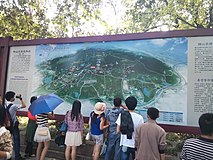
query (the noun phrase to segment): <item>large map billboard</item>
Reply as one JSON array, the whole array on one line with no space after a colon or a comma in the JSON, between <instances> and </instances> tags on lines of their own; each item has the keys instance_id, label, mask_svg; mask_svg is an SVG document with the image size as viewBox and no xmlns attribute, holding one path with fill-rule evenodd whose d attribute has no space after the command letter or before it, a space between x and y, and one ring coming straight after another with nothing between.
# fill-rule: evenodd
<instances>
[{"instance_id":1,"label":"large map billboard","mask_svg":"<svg viewBox=\"0 0 213 160\"><path fill-rule=\"evenodd\" d=\"M159 122L165 124L188 125L188 120L187 113L188 109L187 102L187 92L188 52L189 39L185 37L169 38L140 40L102 42L90 42L62 44L51 44L28 46L18 46L10 48L10 53L7 83L7 90L13 90L23 95L25 99L29 101L29 98L34 95L43 95L49 93L55 93L66 101L58 107L54 112L58 114L65 114L67 110L71 109L72 102L77 99L82 102L82 111L84 116L88 116L93 109L96 102L101 100L106 103L108 108L113 107L113 98L119 97L124 100L129 96L135 96L138 101L138 105L136 111L146 118L146 111L149 106L157 107L160 111L160 115ZM189 125L196 125L197 123L192 123Z\"/></svg>"}]
</instances>

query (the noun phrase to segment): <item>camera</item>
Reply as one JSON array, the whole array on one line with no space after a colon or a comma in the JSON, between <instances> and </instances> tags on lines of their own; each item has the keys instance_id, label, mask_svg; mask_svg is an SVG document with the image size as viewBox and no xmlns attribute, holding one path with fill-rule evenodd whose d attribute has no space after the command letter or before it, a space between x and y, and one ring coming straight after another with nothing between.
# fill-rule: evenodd
<instances>
[{"instance_id":1,"label":"camera","mask_svg":"<svg viewBox=\"0 0 213 160\"><path fill-rule=\"evenodd\" d=\"M17 98L21 99L21 95L16 95L16 99Z\"/></svg>"}]
</instances>

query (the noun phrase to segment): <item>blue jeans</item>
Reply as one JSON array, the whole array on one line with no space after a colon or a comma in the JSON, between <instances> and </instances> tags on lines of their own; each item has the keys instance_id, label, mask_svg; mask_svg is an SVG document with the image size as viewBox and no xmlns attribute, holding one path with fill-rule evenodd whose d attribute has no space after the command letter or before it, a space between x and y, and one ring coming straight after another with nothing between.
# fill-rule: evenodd
<instances>
[{"instance_id":1,"label":"blue jeans","mask_svg":"<svg viewBox=\"0 0 213 160\"><path fill-rule=\"evenodd\" d=\"M108 160L112 159L112 155L114 152L114 160L120 160L120 153L121 149L120 144L120 134L109 134L108 137L108 141L107 150L105 156L105 158L103 159Z\"/></svg>"},{"instance_id":2,"label":"blue jeans","mask_svg":"<svg viewBox=\"0 0 213 160\"><path fill-rule=\"evenodd\" d=\"M20 132L18 126L17 126L13 128L13 133L12 131L14 143L15 159L16 160L17 160L21 157L20 152Z\"/></svg>"},{"instance_id":3,"label":"blue jeans","mask_svg":"<svg viewBox=\"0 0 213 160\"><path fill-rule=\"evenodd\" d=\"M130 154L133 160L135 159L135 154L136 148L132 148L124 146L121 146L121 160L129 160Z\"/></svg>"}]
</instances>

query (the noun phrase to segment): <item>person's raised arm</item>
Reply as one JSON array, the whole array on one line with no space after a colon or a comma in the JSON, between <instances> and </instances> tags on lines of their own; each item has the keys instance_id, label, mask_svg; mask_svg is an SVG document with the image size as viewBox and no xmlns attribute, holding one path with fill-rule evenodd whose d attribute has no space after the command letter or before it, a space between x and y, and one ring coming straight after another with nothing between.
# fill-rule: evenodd
<instances>
[{"instance_id":1,"label":"person's raised arm","mask_svg":"<svg viewBox=\"0 0 213 160\"><path fill-rule=\"evenodd\" d=\"M128 110L128 107L122 104L120 106L125 109Z\"/></svg>"},{"instance_id":2,"label":"person's raised arm","mask_svg":"<svg viewBox=\"0 0 213 160\"><path fill-rule=\"evenodd\" d=\"M26 108L26 105L23 99L20 99L21 103L21 105L22 107L20 108Z\"/></svg>"},{"instance_id":3,"label":"person's raised arm","mask_svg":"<svg viewBox=\"0 0 213 160\"><path fill-rule=\"evenodd\" d=\"M21 108L26 108L26 104L23 99L21 95L17 95L16 98L18 98L21 102Z\"/></svg>"},{"instance_id":4,"label":"person's raised arm","mask_svg":"<svg viewBox=\"0 0 213 160\"><path fill-rule=\"evenodd\" d=\"M101 119L100 126L100 130L103 130L107 128L108 126L109 128L109 123L105 125L105 118L103 116Z\"/></svg>"},{"instance_id":5,"label":"person's raised arm","mask_svg":"<svg viewBox=\"0 0 213 160\"><path fill-rule=\"evenodd\" d=\"M48 114L48 118L50 119L54 119L54 115L53 110L52 112Z\"/></svg>"}]
</instances>

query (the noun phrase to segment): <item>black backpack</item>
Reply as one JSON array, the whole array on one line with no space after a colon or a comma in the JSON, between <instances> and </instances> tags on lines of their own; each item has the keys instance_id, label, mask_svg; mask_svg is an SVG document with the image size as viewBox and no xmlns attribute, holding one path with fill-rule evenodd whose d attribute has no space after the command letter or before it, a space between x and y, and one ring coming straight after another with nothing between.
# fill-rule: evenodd
<instances>
[{"instance_id":1,"label":"black backpack","mask_svg":"<svg viewBox=\"0 0 213 160\"><path fill-rule=\"evenodd\" d=\"M7 113L10 123L10 125L6 126L6 130L7 128L10 132L11 134L16 126L17 128L18 126L18 121L15 122L15 125L12 119L12 117L9 111L9 110L13 104L9 104L6 108Z\"/></svg>"},{"instance_id":2,"label":"black backpack","mask_svg":"<svg viewBox=\"0 0 213 160\"><path fill-rule=\"evenodd\" d=\"M120 132L123 134L127 135L127 139L132 139L132 134L134 131L134 124L130 113L128 112L130 111L122 111L121 114L121 119Z\"/></svg>"}]
</instances>

